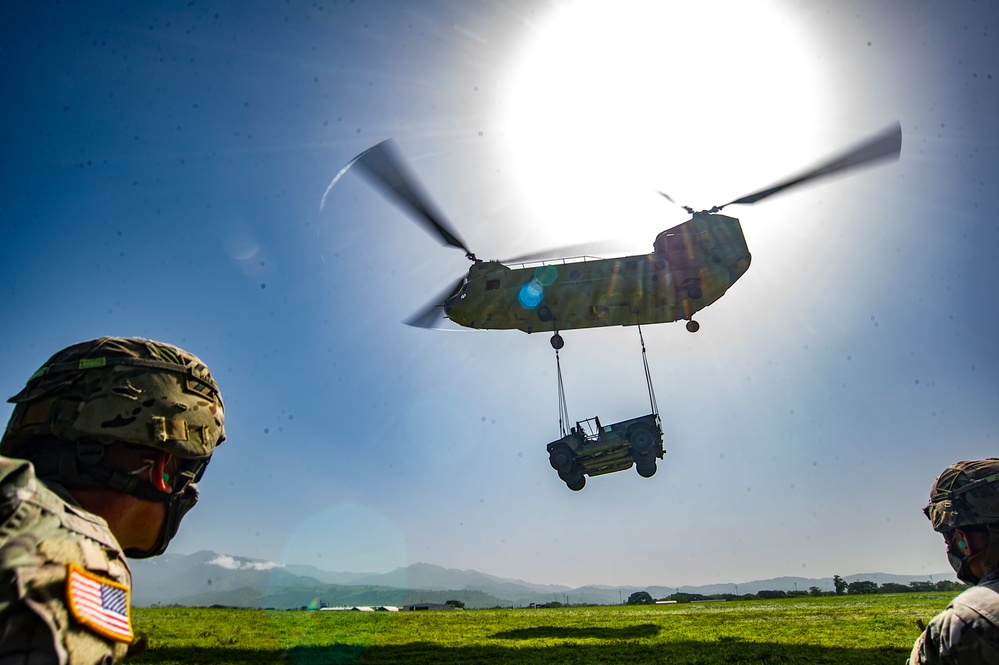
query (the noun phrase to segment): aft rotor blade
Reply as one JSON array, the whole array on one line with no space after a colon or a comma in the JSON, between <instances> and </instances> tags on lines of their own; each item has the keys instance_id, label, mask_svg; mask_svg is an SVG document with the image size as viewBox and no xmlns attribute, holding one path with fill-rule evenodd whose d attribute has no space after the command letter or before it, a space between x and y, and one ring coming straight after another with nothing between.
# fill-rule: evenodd
<instances>
[{"instance_id":1,"label":"aft rotor blade","mask_svg":"<svg viewBox=\"0 0 999 665\"><path fill-rule=\"evenodd\" d=\"M452 297L458 293L464 284L465 277L462 277L442 291L433 299L429 302L420 310L409 317L404 323L411 326L425 328L434 328L434 324L441 322L446 319L443 308L445 303Z\"/></svg>"},{"instance_id":2,"label":"aft rotor blade","mask_svg":"<svg viewBox=\"0 0 999 665\"><path fill-rule=\"evenodd\" d=\"M362 172L370 176L371 181L382 188L390 197L420 223L439 236L443 243L463 250L470 258L472 254L450 225L431 203L430 198L422 189L407 168L391 140L386 140L374 146L355 158L356 162L363 167Z\"/></svg>"},{"instance_id":3,"label":"aft rotor blade","mask_svg":"<svg viewBox=\"0 0 999 665\"><path fill-rule=\"evenodd\" d=\"M900 123L896 122L893 126L879 133L864 143L804 174L768 188L732 201L718 208L718 210L733 204L751 204L789 188L819 178L885 160L897 160L900 154L902 136Z\"/></svg>"},{"instance_id":4,"label":"aft rotor blade","mask_svg":"<svg viewBox=\"0 0 999 665\"><path fill-rule=\"evenodd\" d=\"M693 214L694 212L693 208L688 206L679 204L670 196L664 192L660 190L656 190L659 194L671 203L682 208L688 212L688 213Z\"/></svg>"}]
</instances>

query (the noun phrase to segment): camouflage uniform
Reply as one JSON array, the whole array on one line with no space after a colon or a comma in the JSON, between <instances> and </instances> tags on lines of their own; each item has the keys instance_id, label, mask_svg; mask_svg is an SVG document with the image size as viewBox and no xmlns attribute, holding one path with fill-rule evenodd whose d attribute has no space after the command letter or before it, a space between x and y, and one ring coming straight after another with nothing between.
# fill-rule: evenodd
<instances>
[{"instance_id":1,"label":"camouflage uniform","mask_svg":"<svg viewBox=\"0 0 999 665\"><path fill-rule=\"evenodd\" d=\"M120 663L133 638L129 615L128 598L131 576L121 549L103 519L82 509L57 485L48 487L37 479L29 462L0 456L0 663ZM125 599L118 616L97 616L84 610L81 603L68 602L70 571L76 571L103 589Z\"/></svg>"},{"instance_id":2,"label":"camouflage uniform","mask_svg":"<svg viewBox=\"0 0 999 665\"><path fill-rule=\"evenodd\" d=\"M973 586L954 598L944 611L934 617L915 643L908 662L912 665L999 665L999 458L960 462L949 467L934 483L928 504L924 510L935 530L943 534L948 546L948 558L959 578ZM951 544L957 529L988 531L988 544L983 551L964 556ZM979 580L968 562L973 559L979 561L984 574ZM958 548L966 547L965 543L959 543Z\"/></svg>"},{"instance_id":3,"label":"camouflage uniform","mask_svg":"<svg viewBox=\"0 0 999 665\"><path fill-rule=\"evenodd\" d=\"M124 557L146 557L161 554L198 498L197 485L216 446L224 440L223 407L218 388L205 365L198 358L176 347L144 339L107 337L76 344L56 354L30 378L24 389L9 400L16 405L0 443L0 665L105 664L121 662L135 638L130 618L131 575ZM98 488L166 504L156 543L144 550L123 550L104 518L82 509L71 494L77 488ZM122 464L119 452L126 450L152 453L140 468ZM166 473L166 458L174 465Z\"/></svg>"},{"instance_id":4,"label":"camouflage uniform","mask_svg":"<svg viewBox=\"0 0 999 665\"><path fill-rule=\"evenodd\" d=\"M966 590L956 597L943 612L934 617L916 642L909 660L910 665L963 664L967 663L999 665L999 571L994 571L977 585Z\"/></svg>"}]
</instances>

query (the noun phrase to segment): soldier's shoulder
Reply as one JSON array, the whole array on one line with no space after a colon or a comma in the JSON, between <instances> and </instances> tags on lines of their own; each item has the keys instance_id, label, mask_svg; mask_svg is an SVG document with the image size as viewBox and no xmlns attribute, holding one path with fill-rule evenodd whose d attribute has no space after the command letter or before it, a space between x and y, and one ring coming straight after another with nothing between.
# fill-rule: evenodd
<instances>
[{"instance_id":1,"label":"soldier's shoulder","mask_svg":"<svg viewBox=\"0 0 999 665\"><path fill-rule=\"evenodd\" d=\"M0 535L5 535L19 525L10 523L22 506L31 501L37 492L38 484L33 467L29 461L0 456L0 526Z\"/></svg>"},{"instance_id":2,"label":"soldier's shoulder","mask_svg":"<svg viewBox=\"0 0 999 665\"><path fill-rule=\"evenodd\" d=\"M27 461L0 457L0 568L5 570L37 568L52 565L76 564L125 584L130 584L130 572L120 546L104 520L67 500L36 477L32 465Z\"/></svg>"},{"instance_id":3,"label":"soldier's shoulder","mask_svg":"<svg viewBox=\"0 0 999 665\"><path fill-rule=\"evenodd\" d=\"M4 456L0 454L0 487L6 489L26 486L34 480L35 476L33 465L28 461Z\"/></svg>"},{"instance_id":4,"label":"soldier's shoulder","mask_svg":"<svg viewBox=\"0 0 999 665\"><path fill-rule=\"evenodd\" d=\"M982 623L991 626L991 630L999 632L999 579L994 577L964 591L951 602L949 608L964 619L967 624Z\"/></svg>"},{"instance_id":5,"label":"soldier's shoulder","mask_svg":"<svg viewBox=\"0 0 999 665\"><path fill-rule=\"evenodd\" d=\"M950 602L945 610L933 618L923 638L922 652L928 656L917 662L941 662L945 655L958 662L999 663L999 594L995 586L981 584L964 591Z\"/></svg>"},{"instance_id":6,"label":"soldier's shoulder","mask_svg":"<svg viewBox=\"0 0 999 665\"><path fill-rule=\"evenodd\" d=\"M0 571L11 583L0 587L0 620L6 627L18 647L33 653L44 654L43 662L98 662L107 657L119 663L132 637L129 608L131 576L121 549L104 520L83 510L38 479L28 462L0 457Z\"/></svg>"}]
</instances>

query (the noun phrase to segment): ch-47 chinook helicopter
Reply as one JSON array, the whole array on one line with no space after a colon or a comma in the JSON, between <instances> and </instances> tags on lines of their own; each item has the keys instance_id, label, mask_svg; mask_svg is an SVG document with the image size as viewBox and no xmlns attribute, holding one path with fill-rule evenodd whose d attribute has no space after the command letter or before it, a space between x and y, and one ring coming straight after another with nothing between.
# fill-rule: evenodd
<instances>
[{"instance_id":1,"label":"ch-47 chinook helicopter","mask_svg":"<svg viewBox=\"0 0 999 665\"><path fill-rule=\"evenodd\" d=\"M739 220L719 213L729 205L751 204L803 183L880 161L898 159L901 147L901 126L897 122L857 146L800 175L708 210L697 211L685 206L692 219L659 233L649 254L600 259L582 256L525 264L527 260L552 257L552 251L501 261L479 259L471 252L409 174L391 141L383 141L354 158L338 177L356 162L370 179L446 245L461 249L472 262L469 272L405 322L411 325L432 328L446 317L457 324L474 329L515 329L527 332L553 331L552 345L557 351L564 343L558 331L615 325L628 326L685 320L690 333L699 330L694 314L718 300L749 268L751 257Z\"/></svg>"}]
</instances>

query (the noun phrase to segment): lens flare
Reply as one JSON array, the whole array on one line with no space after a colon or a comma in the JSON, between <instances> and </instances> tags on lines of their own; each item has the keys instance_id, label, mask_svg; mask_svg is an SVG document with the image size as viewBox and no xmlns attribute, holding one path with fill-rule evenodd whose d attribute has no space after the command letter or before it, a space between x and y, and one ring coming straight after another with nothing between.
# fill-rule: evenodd
<instances>
[{"instance_id":1,"label":"lens flare","mask_svg":"<svg viewBox=\"0 0 999 665\"><path fill-rule=\"evenodd\" d=\"M538 306L542 301L544 296L544 288L540 282L535 278L522 287L518 295L518 301L524 309L532 310Z\"/></svg>"}]
</instances>

